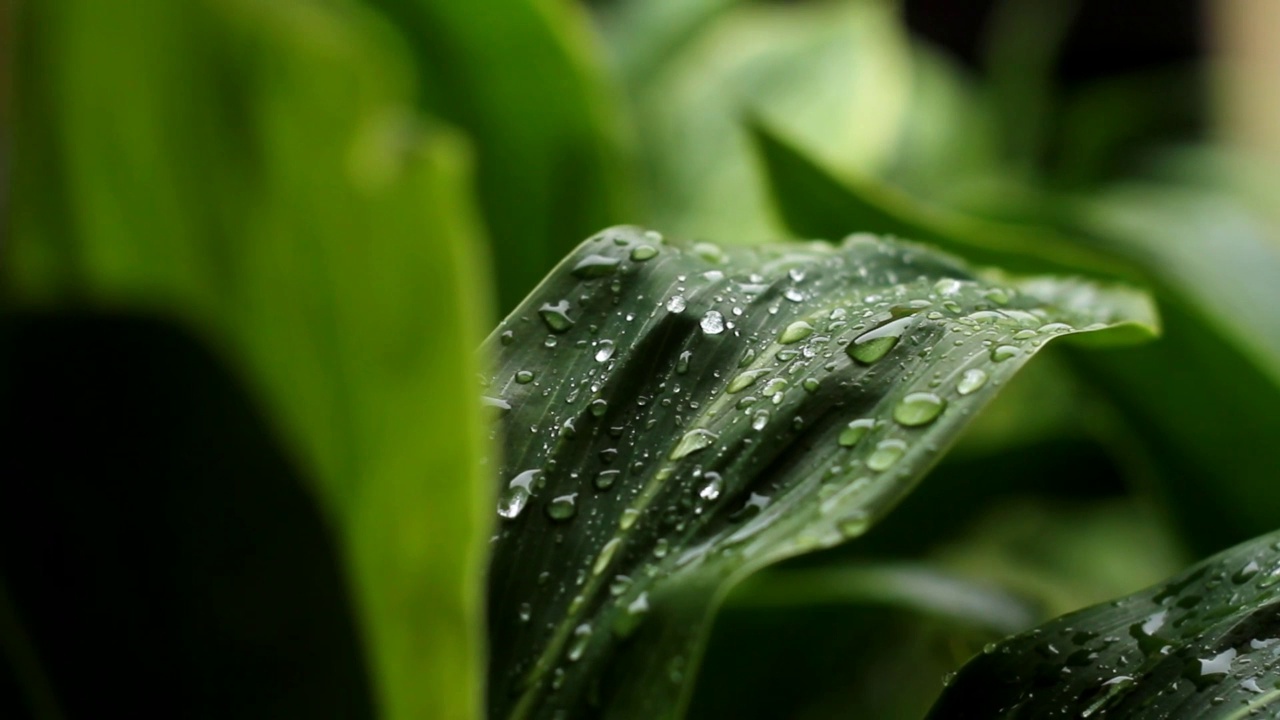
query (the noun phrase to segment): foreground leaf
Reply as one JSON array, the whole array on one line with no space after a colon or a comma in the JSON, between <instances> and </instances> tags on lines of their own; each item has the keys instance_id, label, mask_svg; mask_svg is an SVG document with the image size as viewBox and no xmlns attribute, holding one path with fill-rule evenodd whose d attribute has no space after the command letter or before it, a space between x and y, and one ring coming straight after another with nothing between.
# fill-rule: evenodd
<instances>
[{"instance_id":1,"label":"foreground leaf","mask_svg":"<svg viewBox=\"0 0 1280 720\"><path fill-rule=\"evenodd\" d=\"M1031 355L1053 337L1120 324L1150 332L1152 309L1142 294L1071 280L1036 279L1017 283L975 273L952 258L909 243L853 235L838 248L822 242L724 251L712 244L666 245L657 233L616 227L585 242L492 334L485 347L498 361L485 393L500 416L505 452L499 471L499 526L490 572L491 712L494 717L590 716L653 718L678 715L698 662L709 616L729 586L766 564L859 535L905 495L972 416Z\"/></svg>"},{"instance_id":2,"label":"foreground leaf","mask_svg":"<svg viewBox=\"0 0 1280 720\"><path fill-rule=\"evenodd\" d=\"M1280 536L1275 533L1239 545L1199 564L1163 584L1131 596L1076 612L1000 643L967 663L931 712L931 718L1064 718L1087 717L1140 718L1245 718L1276 708L1280 694Z\"/></svg>"}]
</instances>

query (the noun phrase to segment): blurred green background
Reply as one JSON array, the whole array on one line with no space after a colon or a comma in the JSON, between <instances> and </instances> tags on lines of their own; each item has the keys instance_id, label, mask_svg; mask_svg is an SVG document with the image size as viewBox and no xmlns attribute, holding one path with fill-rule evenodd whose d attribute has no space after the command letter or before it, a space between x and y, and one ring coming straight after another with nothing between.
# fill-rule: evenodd
<instances>
[{"instance_id":1,"label":"blurred green background","mask_svg":"<svg viewBox=\"0 0 1280 720\"><path fill-rule=\"evenodd\" d=\"M693 703L693 717L921 717L949 673L985 642L1045 618L1144 587L1216 549L1280 527L1280 491L1271 444L1280 431L1280 221L1275 168L1280 157L1280 17L1267 1L939 0L600 0L586 4L545 0L190 0L15 0L0 16L2 115L0 266L0 717L82 717L117 711L197 717L481 717L483 570L493 507L476 379L480 338L574 245L610 223L642 223L674 236L731 244L876 231L929 240L982 263L1123 278L1153 289L1165 320L1164 338L1144 347L1088 353L1056 348L1008 388L962 443L888 521L852 545L795 561L740 589L720 616ZM1008 599L1009 614L985 617L948 602L969 592Z\"/></svg>"}]
</instances>

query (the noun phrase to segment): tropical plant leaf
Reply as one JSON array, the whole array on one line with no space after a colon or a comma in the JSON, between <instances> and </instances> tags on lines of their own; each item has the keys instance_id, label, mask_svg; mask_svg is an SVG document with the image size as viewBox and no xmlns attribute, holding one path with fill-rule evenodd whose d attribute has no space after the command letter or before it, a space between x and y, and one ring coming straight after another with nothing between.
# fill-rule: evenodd
<instances>
[{"instance_id":1,"label":"tropical plant leaf","mask_svg":"<svg viewBox=\"0 0 1280 720\"><path fill-rule=\"evenodd\" d=\"M1192 567L1167 582L1131 596L1081 610L994 645L963 668L932 710L931 718L1104 717L1127 718L1243 718L1274 710L1280 700L1280 618L1277 613L1280 589L1280 532L1243 543Z\"/></svg>"},{"instance_id":2,"label":"tropical plant leaf","mask_svg":"<svg viewBox=\"0 0 1280 720\"><path fill-rule=\"evenodd\" d=\"M498 362L485 390L506 449L499 465L498 527L490 570L490 711L494 717L592 716L653 718L678 715L697 664L710 613L730 586L761 566L859 535L903 497L996 389L1050 338L1113 326L1150 334L1153 308L1140 293L1073 280L1038 279L1019 281L975 273L952 258L910 243L857 235L837 247L821 242L723 250L713 244L665 244L658 233L615 227L583 243L491 336L484 347Z\"/></svg>"},{"instance_id":3,"label":"tropical plant leaf","mask_svg":"<svg viewBox=\"0 0 1280 720\"><path fill-rule=\"evenodd\" d=\"M413 75L406 50L378 17L356 2L142 1L115 8L84 1L23 6L18 91L14 237L5 257L6 290L25 303L104 306L165 317L189 329L237 370L302 470L340 547L380 712L391 718L466 717L480 713L483 634L478 609L489 515L479 459L485 446L480 409L465 384L480 368L471 352L441 352L441 344L478 345L488 311L466 153L457 136L413 114Z\"/></svg>"}]
</instances>

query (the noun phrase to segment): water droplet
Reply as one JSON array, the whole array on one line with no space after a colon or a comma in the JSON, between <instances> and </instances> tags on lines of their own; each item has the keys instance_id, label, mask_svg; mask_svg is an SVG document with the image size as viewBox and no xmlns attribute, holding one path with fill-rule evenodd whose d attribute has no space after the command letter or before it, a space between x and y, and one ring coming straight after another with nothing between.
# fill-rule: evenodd
<instances>
[{"instance_id":1,"label":"water droplet","mask_svg":"<svg viewBox=\"0 0 1280 720\"><path fill-rule=\"evenodd\" d=\"M991 288L983 293L985 298L997 304L1003 305L1009 303L1009 292L1000 288Z\"/></svg>"},{"instance_id":2,"label":"water droplet","mask_svg":"<svg viewBox=\"0 0 1280 720\"><path fill-rule=\"evenodd\" d=\"M521 622L527 622L531 617L531 608L530 604L526 602L527 603L521 603L518 609L518 617Z\"/></svg>"},{"instance_id":3,"label":"water droplet","mask_svg":"<svg viewBox=\"0 0 1280 720\"><path fill-rule=\"evenodd\" d=\"M593 358L598 362L604 362L610 359L614 352L615 347L613 341L605 339L598 342L596 352Z\"/></svg>"},{"instance_id":4,"label":"water droplet","mask_svg":"<svg viewBox=\"0 0 1280 720\"><path fill-rule=\"evenodd\" d=\"M574 631L573 636L568 648L566 657L571 662L576 662L582 657L589 643L592 631L591 625L586 622L577 626Z\"/></svg>"},{"instance_id":5,"label":"water droplet","mask_svg":"<svg viewBox=\"0 0 1280 720\"><path fill-rule=\"evenodd\" d=\"M516 373L515 380L518 384L527 384L533 381L536 375L531 371L525 370L521 370Z\"/></svg>"},{"instance_id":6,"label":"water droplet","mask_svg":"<svg viewBox=\"0 0 1280 720\"><path fill-rule=\"evenodd\" d=\"M540 470L533 469L524 471L511 480L501 494L497 511L500 516L506 519L513 519L519 516L527 504L532 492L533 484L540 474Z\"/></svg>"},{"instance_id":7,"label":"water droplet","mask_svg":"<svg viewBox=\"0 0 1280 720\"><path fill-rule=\"evenodd\" d=\"M991 350L990 356L993 361L998 362L1002 362L1021 355L1023 351L1018 347L1010 345L999 345Z\"/></svg>"},{"instance_id":8,"label":"water droplet","mask_svg":"<svg viewBox=\"0 0 1280 720\"><path fill-rule=\"evenodd\" d=\"M616 597L625 593L631 586L633 582L629 576L619 574L614 577L610 584L609 589L610 594Z\"/></svg>"},{"instance_id":9,"label":"water droplet","mask_svg":"<svg viewBox=\"0 0 1280 720\"><path fill-rule=\"evenodd\" d=\"M740 392L753 384L761 377L769 372L767 369L756 369L741 373L731 380L726 389L726 393L733 394Z\"/></svg>"},{"instance_id":10,"label":"water droplet","mask_svg":"<svg viewBox=\"0 0 1280 720\"><path fill-rule=\"evenodd\" d=\"M977 368L970 368L964 372L957 386L957 392L961 395L968 395L982 388L986 383L988 379L987 373L981 369Z\"/></svg>"},{"instance_id":11,"label":"water droplet","mask_svg":"<svg viewBox=\"0 0 1280 720\"><path fill-rule=\"evenodd\" d=\"M893 414L894 420L903 426L914 427L926 425L934 421L945 409L946 403L941 397L929 392L917 392L906 395L895 408Z\"/></svg>"},{"instance_id":12,"label":"water droplet","mask_svg":"<svg viewBox=\"0 0 1280 720\"><path fill-rule=\"evenodd\" d=\"M539 308L539 314L552 332L562 333L568 330L573 326L575 321L567 315L570 305L568 300L563 300L556 304L546 303Z\"/></svg>"},{"instance_id":13,"label":"water droplet","mask_svg":"<svg viewBox=\"0 0 1280 720\"><path fill-rule=\"evenodd\" d=\"M546 513L552 520L559 521L566 521L572 519L576 514L576 501L577 493L572 493L553 498L546 507Z\"/></svg>"},{"instance_id":14,"label":"water droplet","mask_svg":"<svg viewBox=\"0 0 1280 720\"><path fill-rule=\"evenodd\" d=\"M729 520L734 521L740 521L748 519L757 515L763 510L768 507L771 502L771 498L765 495L752 492L743 507L733 513L729 516Z\"/></svg>"},{"instance_id":15,"label":"water droplet","mask_svg":"<svg viewBox=\"0 0 1280 720\"><path fill-rule=\"evenodd\" d=\"M603 277L613 274L616 270L620 262L619 258L593 254L585 257L578 262L570 272L576 277L586 279Z\"/></svg>"},{"instance_id":16,"label":"water droplet","mask_svg":"<svg viewBox=\"0 0 1280 720\"><path fill-rule=\"evenodd\" d=\"M869 469L879 472L886 470L894 465L905 453L908 445L901 439L887 439L878 443L875 449L867 459L866 464Z\"/></svg>"},{"instance_id":17,"label":"water droplet","mask_svg":"<svg viewBox=\"0 0 1280 720\"><path fill-rule=\"evenodd\" d=\"M656 558L661 559L666 557L669 551L669 541L665 538L658 538L653 549L653 554Z\"/></svg>"},{"instance_id":18,"label":"water droplet","mask_svg":"<svg viewBox=\"0 0 1280 720\"><path fill-rule=\"evenodd\" d=\"M813 334L814 328L808 322L802 321L795 321L788 325L781 333L778 342L781 344L792 344L800 341L808 337Z\"/></svg>"},{"instance_id":19,"label":"water droplet","mask_svg":"<svg viewBox=\"0 0 1280 720\"><path fill-rule=\"evenodd\" d=\"M875 420L867 418L850 421L841 432L838 438L838 444L844 447L852 447L858 443L875 425Z\"/></svg>"},{"instance_id":20,"label":"water droplet","mask_svg":"<svg viewBox=\"0 0 1280 720\"><path fill-rule=\"evenodd\" d=\"M686 309L687 303L686 299L681 295L674 295L668 299L665 306L668 311L674 313L681 313Z\"/></svg>"},{"instance_id":21,"label":"water droplet","mask_svg":"<svg viewBox=\"0 0 1280 720\"><path fill-rule=\"evenodd\" d=\"M677 445L671 452L669 456L669 460L676 460L709 447L718 439L717 435L705 429L695 429L685 433Z\"/></svg>"},{"instance_id":22,"label":"water droplet","mask_svg":"<svg viewBox=\"0 0 1280 720\"><path fill-rule=\"evenodd\" d=\"M608 405L607 401L600 399L595 399L589 405L589 410L594 417L602 417L607 411Z\"/></svg>"},{"instance_id":23,"label":"water droplet","mask_svg":"<svg viewBox=\"0 0 1280 720\"><path fill-rule=\"evenodd\" d=\"M752 429L756 431L761 431L767 426L771 417L769 411L762 409L753 414L751 425Z\"/></svg>"},{"instance_id":24,"label":"water droplet","mask_svg":"<svg viewBox=\"0 0 1280 720\"><path fill-rule=\"evenodd\" d=\"M704 315L700 322L700 327L705 334L712 335L716 335L722 333L725 327L725 323L723 315L719 311L711 310Z\"/></svg>"},{"instance_id":25,"label":"water droplet","mask_svg":"<svg viewBox=\"0 0 1280 720\"><path fill-rule=\"evenodd\" d=\"M633 248L630 254L630 260L638 262L644 262L657 256L659 252L657 248L650 245L641 244Z\"/></svg>"},{"instance_id":26,"label":"water droplet","mask_svg":"<svg viewBox=\"0 0 1280 720\"><path fill-rule=\"evenodd\" d=\"M606 570L614 554L621 543L621 538L613 538L606 543L603 547L593 566L593 574L599 575Z\"/></svg>"},{"instance_id":27,"label":"water droplet","mask_svg":"<svg viewBox=\"0 0 1280 720\"><path fill-rule=\"evenodd\" d=\"M502 332L499 336L499 340L501 345L506 346L511 344L514 340L514 334L511 330L507 330Z\"/></svg>"},{"instance_id":28,"label":"water droplet","mask_svg":"<svg viewBox=\"0 0 1280 720\"><path fill-rule=\"evenodd\" d=\"M1069 332L1075 329L1069 324L1058 322L1046 324L1038 328L1038 332L1041 334L1052 334L1056 333Z\"/></svg>"},{"instance_id":29,"label":"water droplet","mask_svg":"<svg viewBox=\"0 0 1280 720\"><path fill-rule=\"evenodd\" d=\"M511 410L511 405L506 401L500 398L481 396L481 402L483 407L496 409L501 413L505 413Z\"/></svg>"},{"instance_id":30,"label":"water droplet","mask_svg":"<svg viewBox=\"0 0 1280 720\"><path fill-rule=\"evenodd\" d=\"M1201 676L1205 676L1213 674L1226 674L1230 672L1232 663L1237 654L1236 648L1230 648L1209 659L1200 659L1200 672Z\"/></svg>"},{"instance_id":31,"label":"water droplet","mask_svg":"<svg viewBox=\"0 0 1280 720\"><path fill-rule=\"evenodd\" d=\"M864 333L853 340L847 348L847 352L853 359L862 364L869 365L881 359L893 349L912 322L911 316L894 320Z\"/></svg>"},{"instance_id":32,"label":"water droplet","mask_svg":"<svg viewBox=\"0 0 1280 720\"><path fill-rule=\"evenodd\" d=\"M601 470L596 476L593 483L598 490L606 490L613 486L620 474L620 470Z\"/></svg>"},{"instance_id":33,"label":"water droplet","mask_svg":"<svg viewBox=\"0 0 1280 720\"><path fill-rule=\"evenodd\" d=\"M699 497L705 500L712 501L716 500L722 492L723 488L723 481L720 474L713 472L708 472L703 475L706 484L699 490Z\"/></svg>"},{"instance_id":34,"label":"water droplet","mask_svg":"<svg viewBox=\"0 0 1280 720\"><path fill-rule=\"evenodd\" d=\"M706 261L714 263L722 263L728 259L721 248L713 243L705 242L700 242L692 245L691 251Z\"/></svg>"},{"instance_id":35,"label":"water droplet","mask_svg":"<svg viewBox=\"0 0 1280 720\"><path fill-rule=\"evenodd\" d=\"M820 384L818 380L814 378L806 378L802 383L802 388L807 392L813 393L819 390Z\"/></svg>"},{"instance_id":36,"label":"water droplet","mask_svg":"<svg viewBox=\"0 0 1280 720\"><path fill-rule=\"evenodd\" d=\"M635 508L627 508L621 514L619 522L619 526L622 530L626 530L633 526L635 522L639 517L640 511Z\"/></svg>"},{"instance_id":37,"label":"water droplet","mask_svg":"<svg viewBox=\"0 0 1280 720\"><path fill-rule=\"evenodd\" d=\"M1259 572L1260 568L1256 561L1251 561L1232 575L1232 581L1237 584L1243 583L1254 577Z\"/></svg>"},{"instance_id":38,"label":"water droplet","mask_svg":"<svg viewBox=\"0 0 1280 720\"><path fill-rule=\"evenodd\" d=\"M852 512L837 522L837 531L846 539L850 539L861 535L867 530L870 525L870 519L868 515L865 511L858 510Z\"/></svg>"}]
</instances>

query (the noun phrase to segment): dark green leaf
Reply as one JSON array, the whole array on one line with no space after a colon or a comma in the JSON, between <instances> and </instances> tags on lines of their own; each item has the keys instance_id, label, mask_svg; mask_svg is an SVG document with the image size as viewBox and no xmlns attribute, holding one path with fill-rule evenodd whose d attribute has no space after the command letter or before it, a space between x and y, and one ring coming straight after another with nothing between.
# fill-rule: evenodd
<instances>
[{"instance_id":1,"label":"dark green leaf","mask_svg":"<svg viewBox=\"0 0 1280 720\"><path fill-rule=\"evenodd\" d=\"M1074 280L1033 279L1019 282L974 272L951 258L916 245L858 234L838 247L817 243L723 250L707 243L668 245L655 233L617 227L582 244L492 335L485 347L498 361L486 393L500 413L505 452L498 471L500 524L490 571L491 711L495 717L552 717L559 713L652 718L678 714L697 664L709 617L721 595L739 579L771 562L858 536L904 496L971 417L1046 340L1078 331L1115 326L1151 329L1152 309L1141 294Z\"/></svg>"},{"instance_id":2,"label":"dark green leaf","mask_svg":"<svg viewBox=\"0 0 1280 720\"><path fill-rule=\"evenodd\" d=\"M934 707L930 718L1068 718L1087 717L1136 718L1247 718L1276 709L1280 678L1280 534L1271 534L1234 547L1149 590L1073 613L998 644L969 662Z\"/></svg>"}]
</instances>

